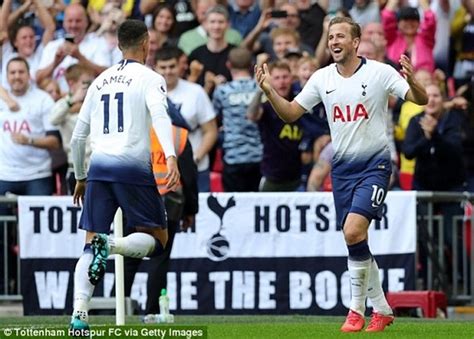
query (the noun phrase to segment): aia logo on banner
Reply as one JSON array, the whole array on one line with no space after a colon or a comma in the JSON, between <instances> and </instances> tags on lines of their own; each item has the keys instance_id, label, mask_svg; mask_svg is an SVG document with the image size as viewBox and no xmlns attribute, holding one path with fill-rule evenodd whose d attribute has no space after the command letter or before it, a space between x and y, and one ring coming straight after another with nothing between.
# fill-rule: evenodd
<instances>
[{"instance_id":1,"label":"aia logo on banner","mask_svg":"<svg viewBox=\"0 0 474 339\"><path fill-rule=\"evenodd\" d=\"M359 119L368 119L368 112L363 104L360 103L355 106L354 110L350 105L346 105L342 107L338 105L334 105L332 110L333 122L338 122L336 121L345 122L349 122L356 121Z\"/></svg>"},{"instance_id":2,"label":"aia logo on banner","mask_svg":"<svg viewBox=\"0 0 474 339\"><path fill-rule=\"evenodd\" d=\"M231 208L236 206L234 197L229 198L229 199L224 207L220 204L215 196L210 195L207 200L207 204L210 210L216 214L220 220L220 224L218 232L209 239L207 243L207 252L211 260L216 261L222 261L228 258L229 252L230 247L229 242L225 236L221 235L221 232L223 228L223 219L226 212Z\"/></svg>"}]
</instances>

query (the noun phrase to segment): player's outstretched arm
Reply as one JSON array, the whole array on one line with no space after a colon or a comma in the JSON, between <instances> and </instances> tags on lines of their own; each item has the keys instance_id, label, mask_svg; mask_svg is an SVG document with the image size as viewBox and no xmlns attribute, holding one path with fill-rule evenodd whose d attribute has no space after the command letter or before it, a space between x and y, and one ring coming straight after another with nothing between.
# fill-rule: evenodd
<instances>
[{"instance_id":1,"label":"player's outstretched arm","mask_svg":"<svg viewBox=\"0 0 474 339\"><path fill-rule=\"evenodd\" d=\"M268 67L265 62L261 67L255 66L255 75L257 82L262 90L265 94L273 107L280 118L286 122L292 122L298 119L306 110L302 107L295 101L290 102L278 94L275 89L271 86L270 81L270 73Z\"/></svg>"},{"instance_id":2,"label":"player's outstretched arm","mask_svg":"<svg viewBox=\"0 0 474 339\"><path fill-rule=\"evenodd\" d=\"M423 86L415 79L412 65L409 58L405 55L401 55L400 59L400 63L402 68L401 71L408 83L410 88L405 97L405 99L413 102L419 105L424 105L428 103L428 98L425 90Z\"/></svg>"}]
</instances>

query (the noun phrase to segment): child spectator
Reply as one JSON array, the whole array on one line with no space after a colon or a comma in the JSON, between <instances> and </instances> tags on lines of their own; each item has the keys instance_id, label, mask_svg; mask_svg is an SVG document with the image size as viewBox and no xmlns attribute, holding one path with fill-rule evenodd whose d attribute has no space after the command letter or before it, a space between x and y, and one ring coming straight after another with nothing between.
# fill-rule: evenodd
<instances>
[{"instance_id":1,"label":"child spectator","mask_svg":"<svg viewBox=\"0 0 474 339\"><path fill-rule=\"evenodd\" d=\"M79 112L86 94L88 88L94 79L94 71L81 64L75 64L67 68L65 76L70 90L68 94L57 101L49 115L50 123L58 128L62 137L63 147L67 155L69 167L67 173L68 192L71 194L74 192L75 182L72 157L70 146L70 142L74 128L76 124ZM87 143L86 152L87 160L91 152L89 143Z\"/></svg>"}]
</instances>

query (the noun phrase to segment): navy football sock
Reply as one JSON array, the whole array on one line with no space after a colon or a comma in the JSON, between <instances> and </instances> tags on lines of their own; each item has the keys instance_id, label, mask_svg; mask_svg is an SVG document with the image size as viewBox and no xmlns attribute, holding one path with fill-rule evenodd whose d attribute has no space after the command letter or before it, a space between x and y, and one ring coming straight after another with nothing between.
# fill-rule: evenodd
<instances>
[{"instance_id":1,"label":"navy football sock","mask_svg":"<svg viewBox=\"0 0 474 339\"><path fill-rule=\"evenodd\" d=\"M373 257L368 246L367 240L363 240L353 245L347 245L349 253L349 260L356 261L364 261L369 259Z\"/></svg>"}]
</instances>

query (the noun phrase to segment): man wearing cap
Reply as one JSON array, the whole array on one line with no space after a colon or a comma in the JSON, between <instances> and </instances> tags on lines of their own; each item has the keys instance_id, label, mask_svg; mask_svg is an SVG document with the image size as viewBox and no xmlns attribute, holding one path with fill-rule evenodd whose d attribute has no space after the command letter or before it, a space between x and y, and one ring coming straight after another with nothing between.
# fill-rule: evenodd
<instances>
[{"instance_id":1,"label":"man wearing cap","mask_svg":"<svg viewBox=\"0 0 474 339\"><path fill-rule=\"evenodd\" d=\"M382 11L382 21L387 41L387 55L393 62L397 62L402 54L408 55L411 59L415 70L424 69L430 72L434 72L435 66L433 52L435 42L436 22L435 15L430 8L428 0L419 0L420 7L423 11L423 19L420 23L420 16L417 8L409 7L403 7L398 10L398 24L396 11L399 4L399 0L389 0L386 6Z\"/></svg>"}]
</instances>

